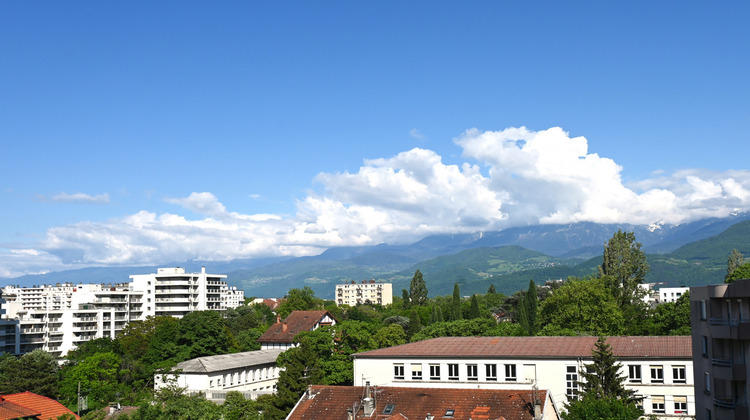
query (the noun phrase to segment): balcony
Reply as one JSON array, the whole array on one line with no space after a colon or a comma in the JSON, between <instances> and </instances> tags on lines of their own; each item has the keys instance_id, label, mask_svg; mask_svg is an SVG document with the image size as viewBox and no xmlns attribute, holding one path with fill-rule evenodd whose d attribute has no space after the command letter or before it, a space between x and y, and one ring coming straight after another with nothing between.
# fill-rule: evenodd
<instances>
[{"instance_id":1,"label":"balcony","mask_svg":"<svg viewBox=\"0 0 750 420\"><path fill-rule=\"evenodd\" d=\"M714 358L712 361L714 375L716 379L731 381L745 381L746 377L747 367L744 361L733 361L732 359Z\"/></svg>"},{"instance_id":2,"label":"balcony","mask_svg":"<svg viewBox=\"0 0 750 420\"><path fill-rule=\"evenodd\" d=\"M711 331L711 336L714 338L740 340L750 340L750 320L743 320L723 318L710 318L708 324L712 326Z\"/></svg>"}]
</instances>

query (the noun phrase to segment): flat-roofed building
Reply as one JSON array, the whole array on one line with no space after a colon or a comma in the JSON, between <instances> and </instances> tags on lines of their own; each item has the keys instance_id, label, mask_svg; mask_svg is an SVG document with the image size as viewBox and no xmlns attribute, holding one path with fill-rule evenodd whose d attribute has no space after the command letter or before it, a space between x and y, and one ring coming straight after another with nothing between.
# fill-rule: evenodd
<instances>
[{"instance_id":1,"label":"flat-roofed building","mask_svg":"<svg viewBox=\"0 0 750 420\"><path fill-rule=\"evenodd\" d=\"M371 304L386 305L391 304L393 299L392 288L392 283L377 282L374 280L364 280L360 282L353 281L342 284L336 285L335 292L335 298L337 305L342 305L355 306L359 304Z\"/></svg>"}]
</instances>

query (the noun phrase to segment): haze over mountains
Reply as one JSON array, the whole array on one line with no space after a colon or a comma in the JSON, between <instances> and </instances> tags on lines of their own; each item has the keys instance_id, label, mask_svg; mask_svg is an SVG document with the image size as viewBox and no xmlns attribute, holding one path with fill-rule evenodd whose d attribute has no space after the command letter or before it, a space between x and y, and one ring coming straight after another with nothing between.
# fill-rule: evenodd
<instances>
[{"instance_id":1,"label":"haze over mountains","mask_svg":"<svg viewBox=\"0 0 750 420\"><path fill-rule=\"evenodd\" d=\"M493 283L499 292L512 293L523 288L532 277L538 283L546 280L593 274L600 263L604 244L618 229L633 231L646 252L652 268L647 281L674 285L696 285L721 282L725 272L727 255L735 248L750 256L750 213L742 213L726 218L711 218L680 225L618 225L587 223L564 225L543 225L506 229L501 231L458 235L432 235L410 245L390 245L332 248L317 256L285 259L279 258L219 262L205 261L170 262L158 266L180 266L195 272L205 265L210 273L227 274L229 283L245 290L246 296L281 296L290 288L309 286L321 297L332 298L335 283L372 279L394 282L394 293L407 286L416 268L423 272L431 295L450 294L455 281L460 283L462 294L483 293ZM101 267L25 276L4 280L3 284L26 285L63 282L90 282L97 283L128 282L128 275L155 272L156 266L142 267Z\"/></svg>"}]
</instances>

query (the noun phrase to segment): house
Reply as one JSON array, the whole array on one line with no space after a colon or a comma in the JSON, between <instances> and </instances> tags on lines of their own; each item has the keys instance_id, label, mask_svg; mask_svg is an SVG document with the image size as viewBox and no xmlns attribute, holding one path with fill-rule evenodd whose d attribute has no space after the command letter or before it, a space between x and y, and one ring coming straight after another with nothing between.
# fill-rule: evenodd
<instances>
[{"instance_id":1,"label":"house","mask_svg":"<svg viewBox=\"0 0 750 420\"><path fill-rule=\"evenodd\" d=\"M690 288L690 306L692 335L693 375L696 386L696 413L698 419L748 419L748 377L750 377L750 366L747 362L750 345L750 279L736 280L734 283Z\"/></svg>"},{"instance_id":2,"label":"house","mask_svg":"<svg viewBox=\"0 0 750 420\"><path fill-rule=\"evenodd\" d=\"M159 389L174 385L185 390L189 393L202 393L210 400L223 400L227 391L240 391L248 398L255 399L259 395L274 393L280 370L276 364L277 357L284 350L278 349L271 349L202 357L197 358L178 363L171 374L155 374L155 389Z\"/></svg>"},{"instance_id":3,"label":"house","mask_svg":"<svg viewBox=\"0 0 750 420\"><path fill-rule=\"evenodd\" d=\"M56 401L47 397L29 392L21 392L23 393L9 394L0 397L0 419L17 419L15 418L42 420L54 420L63 415L68 415L74 418L79 418L75 413ZM16 410L15 406L25 409L14 415L11 411Z\"/></svg>"},{"instance_id":4,"label":"house","mask_svg":"<svg viewBox=\"0 0 750 420\"><path fill-rule=\"evenodd\" d=\"M351 355L354 359L354 386L361 386L367 381L376 386L435 388L495 389L518 390L546 389L553 395L557 411L563 410L564 404L577 396L579 389L579 372L586 363L591 363L596 337L443 337ZM623 366L622 373L626 378L625 386L641 396L644 412L671 419L675 415L690 416L695 414L693 380L687 373L693 369L690 336L653 337L608 337L607 342Z\"/></svg>"},{"instance_id":5,"label":"house","mask_svg":"<svg viewBox=\"0 0 750 420\"><path fill-rule=\"evenodd\" d=\"M406 420L481 419L528 420L554 420L559 418L547 391L482 389L422 388L351 386L331 386L313 385L305 392L287 418L287 420L319 419L340 420L370 419L375 420Z\"/></svg>"},{"instance_id":6,"label":"house","mask_svg":"<svg viewBox=\"0 0 750 420\"><path fill-rule=\"evenodd\" d=\"M376 282L374 279L369 281L365 280L360 283L353 281L342 284L336 285L335 290L335 297L337 305L344 305L355 306L358 304L370 304L387 305L392 303L393 298L392 287L392 283Z\"/></svg>"},{"instance_id":7,"label":"house","mask_svg":"<svg viewBox=\"0 0 750 420\"><path fill-rule=\"evenodd\" d=\"M294 346L293 341L294 337L299 333L305 331L313 331L321 326L330 325L335 325L336 320L328 311L322 310L317 311L294 311L282 321L277 318L277 323L273 325L256 340L261 344L261 350L272 349L280 349L285 350Z\"/></svg>"}]
</instances>

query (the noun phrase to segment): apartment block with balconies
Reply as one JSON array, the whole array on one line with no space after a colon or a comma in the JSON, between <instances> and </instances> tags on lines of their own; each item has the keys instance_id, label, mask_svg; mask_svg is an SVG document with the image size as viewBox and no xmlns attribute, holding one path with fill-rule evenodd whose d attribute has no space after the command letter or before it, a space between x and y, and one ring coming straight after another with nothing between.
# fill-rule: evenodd
<instances>
[{"instance_id":1,"label":"apartment block with balconies","mask_svg":"<svg viewBox=\"0 0 750 420\"><path fill-rule=\"evenodd\" d=\"M748 394L747 379L750 372L748 361L750 346L750 278L727 284L692 287L690 291L693 362L694 372L697 419L714 420L719 419L748 420Z\"/></svg>"},{"instance_id":2,"label":"apartment block with balconies","mask_svg":"<svg viewBox=\"0 0 750 420\"><path fill-rule=\"evenodd\" d=\"M353 281L342 284L336 285L335 296L337 305L344 305L355 306L358 304L372 304L387 305L392 303L393 296L392 291L392 283L387 283L377 282L374 280L365 280L360 283Z\"/></svg>"}]
</instances>

